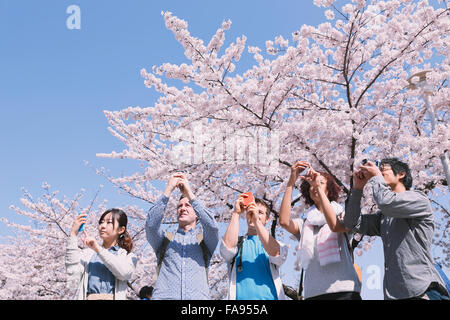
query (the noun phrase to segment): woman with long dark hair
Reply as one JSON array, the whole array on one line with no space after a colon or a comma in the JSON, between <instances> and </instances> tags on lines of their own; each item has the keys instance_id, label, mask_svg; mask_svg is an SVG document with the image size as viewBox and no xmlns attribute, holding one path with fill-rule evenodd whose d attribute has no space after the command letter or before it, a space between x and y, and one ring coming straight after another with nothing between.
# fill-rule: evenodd
<instances>
[{"instance_id":1,"label":"woman with long dark hair","mask_svg":"<svg viewBox=\"0 0 450 320\"><path fill-rule=\"evenodd\" d=\"M348 243L353 235L347 234L350 230L346 229L342 221L344 210L338 203L340 188L332 176L325 172L316 172L306 161L297 161L291 168L291 173L281 205L279 221L282 227L298 238L299 244L297 248L297 262L304 272L304 289L303 296L307 299L340 300L360 300L361 283L354 267L352 253ZM306 205L310 207L306 215L306 219L291 219L291 200L294 187L299 175L304 170L308 170L307 174L299 177L303 180L300 187L300 193Z\"/></svg>"},{"instance_id":2,"label":"woman with long dark hair","mask_svg":"<svg viewBox=\"0 0 450 320\"><path fill-rule=\"evenodd\" d=\"M82 213L74 221L67 244L66 251L65 261L69 285L77 285L77 289L76 298L80 300L126 300L127 283L135 269L137 261L136 257L131 251L133 246L131 238L127 231L127 226L128 218L124 211L114 208L106 211L100 216L98 228L99 235L103 242L100 246L95 238L88 235L86 231L83 231L84 237L82 241L89 248L83 249L79 249L77 236L81 227L86 221L86 214Z\"/></svg>"}]
</instances>

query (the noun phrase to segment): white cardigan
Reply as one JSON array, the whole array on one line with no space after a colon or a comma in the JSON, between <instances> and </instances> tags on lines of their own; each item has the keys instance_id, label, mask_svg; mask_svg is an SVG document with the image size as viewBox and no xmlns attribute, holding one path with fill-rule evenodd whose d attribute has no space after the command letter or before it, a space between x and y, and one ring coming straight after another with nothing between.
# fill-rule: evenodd
<instances>
[{"instance_id":1,"label":"white cardigan","mask_svg":"<svg viewBox=\"0 0 450 320\"><path fill-rule=\"evenodd\" d=\"M78 286L75 298L79 300L86 300L88 283L88 268L90 260L95 252L91 248L82 249L78 248L78 241L77 237L69 237L67 242L65 258L66 271L68 276L67 286L71 288ZM118 251L117 256L113 254L103 247L98 254L104 264L112 273L115 277L115 285L114 290L115 300L126 300L127 282L131 277L136 267L137 262L137 258L133 253L128 254L126 250L121 247Z\"/></svg>"},{"instance_id":2,"label":"white cardigan","mask_svg":"<svg viewBox=\"0 0 450 320\"><path fill-rule=\"evenodd\" d=\"M285 296L282 282L280 277L279 270L280 266L284 263L287 257L288 253L288 247L282 243L277 240L280 246L280 254L274 257L269 255L269 263L272 277L277 293L278 300L286 300ZM236 300L236 263L232 269L231 266L231 260L235 257L238 252L237 246L231 249L227 247L222 238L220 246L220 253L221 255L227 263L229 281L228 300Z\"/></svg>"}]
</instances>

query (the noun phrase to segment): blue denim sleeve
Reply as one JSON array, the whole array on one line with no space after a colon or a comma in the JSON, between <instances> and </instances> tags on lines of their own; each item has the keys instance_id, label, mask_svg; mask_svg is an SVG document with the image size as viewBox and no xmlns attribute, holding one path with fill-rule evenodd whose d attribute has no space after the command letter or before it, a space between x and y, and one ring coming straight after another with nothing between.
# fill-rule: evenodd
<instances>
[{"instance_id":1,"label":"blue denim sleeve","mask_svg":"<svg viewBox=\"0 0 450 320\"><path fill-rule=\"evenodd\" d=\"M149 210L147 216L145 228L147 240L152 247L156 254L158 251L162 244L164 237L164 233L161 228L161 225L165 209L169 200L170 199L162 195L153 205Z\"/></svg>"},{"instance_id":2,"label":"blue denim sleeve","mask_svg":"<svg viewBox=\"0 0 450 320\"><path fill-rule=\"evenodd\" d=\"M203 238L207 247L212 255L214 252L219 241L218 225L211 210L205 207L201 201L195 198L191 203L191 204L198 217L201 224L203 228Z\"/></svg>"}]
</instances>

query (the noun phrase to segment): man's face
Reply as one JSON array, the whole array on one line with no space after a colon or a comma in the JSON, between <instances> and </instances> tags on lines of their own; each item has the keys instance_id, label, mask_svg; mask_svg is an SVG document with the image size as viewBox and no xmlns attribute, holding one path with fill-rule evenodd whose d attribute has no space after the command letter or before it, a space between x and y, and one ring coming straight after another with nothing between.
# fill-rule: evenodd
<instances>
[{"instance_id":1,"label":"man's face","mask_svg":"<svg viewBox=\"0 0 450 320\"><path fill-rule=\"evenodd\" d=\"M181 225L188 225L194 222L196 222L197 217L195 212L190 203L187 197L183 197L178 203L177 209L178 223Z\"/></svg>"},{"instance_id":2,"label":"man's face","mask_svg":"<svg viewBox=\"0 0 450 320\"><path fill-rule=\"evenodd\" d=\"M247 217L247 223L249 227L255 227L255 225L251 218L251 214L256 214L257 217L260 222L264 225L267 223L268 219L266 213L267 215L267 208L263 205L259 203L257 203L256 206L256 208L251 210L247 210L246 219Z\"/></svg>"},{"instance_id":3,"label":"man's face","mask_svg":"<svg viewBox=\"0 0 450 320\"><path fill-rule=\"evenodd\" d=\"M398 173L400 174L395 175L390 165L388 164L382 164L380 170L383 177L387 185L388 185L392 188L395 187L398 183L402 183L401 180L405 177L405 173L404 172Z\"/></svg>"}]
</instances>

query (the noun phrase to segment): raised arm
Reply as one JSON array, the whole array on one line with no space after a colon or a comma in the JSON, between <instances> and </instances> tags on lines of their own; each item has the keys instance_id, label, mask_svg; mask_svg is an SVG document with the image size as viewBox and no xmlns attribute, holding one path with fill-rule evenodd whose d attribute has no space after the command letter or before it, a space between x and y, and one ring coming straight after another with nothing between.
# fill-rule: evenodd
<instances>
[{"instance_id":1,"label":"raised arm","mask_svg":"<svg viewBox=\"0 0 450 320\"><path fill-rule=\"evenodd\" d=\"M238 242L239 222L240 215L243 211L243 204L244 198L248 195L240 195L235 204L235 207L231 215L231 218L225 233L222 239L227 248L231 249L236 247Z\"/></svg>"},{"instance_id":2,"label":"raised arm","mask_svg":"<svg viewBox=\"0 0 450 320\"><path fill-rule=\"evenodd\" d=\"M157 200L149 210L147 216L145 228L146 232L146 237L156 254L158 252L163 242L164 238L164 234L161 229L161 225L164 213L166 208L171 194L176 187L179 182L181 177L181 173L176 173L170 176L165 189L162 196Z\"/></svg>"},{"instance_id":3,"label":"raised arm","mask_svg":"<svg viewBox=\"0 0 450 320\"><path fill-rule=\"evenodd\" d=\"M291 172L282 201L280 211L279 219L279 223L282 227L293 235L297 235L299 232L299 228L297 224L292 220L290 216L291 210L291 203L293 190L295 186L295 182L298 180L299 173L309 166L307 162L303 161L297 161L291 168Z\"/></svg>"},{"instance_id":4,"label":"raised arm","mask_svg":"<svg viewBox=\"0 0 450 320\"><path fill-rule=\"evenodd\" d=\"M360 204L363 193L363 189L368 179L363 176L359 170L353 174L353 183L354 189L350 189L350 194L346 202L344 219L343 220L345 227L355 232L371 236L379 236L381 232L380 228L381 212L378 212L374 214L369 214L361 215L361 209Z\"/></svg>"},{"instance_id":5,"label":"raised arm","mask_svg":"<svg viewBox=\"0 0 450 320\"><path fill-rule=\"evenodd\" d=\"M165 209L168 203L169 199L163 194L153 205L149 210L147 216L145 228L146 233L146 237L149 243L152 247L155 252L158 252L162 244L164 238L164 234L161 228L161 225Z\"/></svg>"},{"instance_id":6,"label":"raised arm","mask_svg":"<svg viewBox=\"0 0 450 320\"><path fill-rule=\"evenodd\" d=\"M207 247L212 255L213 254L218 243L219 239L218 225L214 217L213 211L205 207L201 201L197 199L191 201L192 207L196 213L203 228L203 238Z\"/></svg>"},{"instance_id":7,"label":"raised arm","mask_svg":"<svg viewBox=\"0 0 450 320\"><path fill-rule=\"evenodd\" d=\"M66 271L70 281L79 281L84 270L84 267L81 262L81 250L78 246L78 239L77 237L80 226L84 223L86 223L86 214L82 213L83 214L78 215L73 224L70 232L70 236L68 237L66 245L65 260Z\"/></svg>"},{"instance_id":8,"label":"raised arm","mask_svg":"<svg viewBox=\"0 0 450 320\"><path fill-rule=\"evenodd\" d=\"M424 193L417 191L407 191L399 193L392 191L390 187L386 183L382 176L374 176L369 180L372 185L373 195L375 201L378 207L385 216L400 218L424 218L430 216L432 212L428 197Z\"/></svg>"},{"instance_id":9,"label":"raised arm","mask_svg":"<svg viewBox=\"0 0 450 320\"><path fill-rule=\"evenodd\" d=\"M187 178L184 174L180 173L179 178L176 185L184 197L187 197L199 220L203 228L203 238L207 247L212 255L214 252L219 240L218 229L218 225L211 210L205 207L203 203L195 197L189 182Z\"/></svg>"},{"instance_id":10,"label":"raised arm","mask_svg":"<svg viewBox=\"0 0 450 320\"><path fill-rule=\"evenodd\" d=\"M262 211L252 202L247 209L247 213L254 225L258 236L265 250L270 256L275 257L280 254L280 244L276 241L265 227L265 224L261 220L261 215L263 220L265 221L266 212Z\"/></svg>"}]
</instances>

